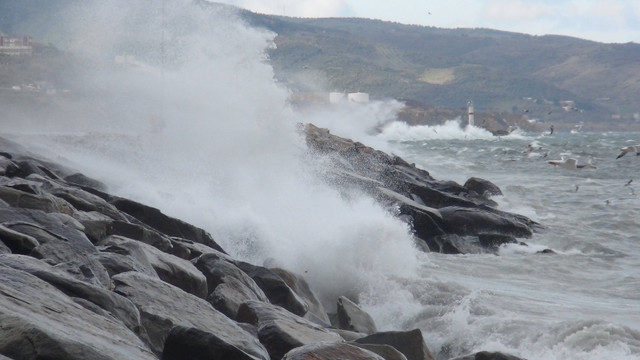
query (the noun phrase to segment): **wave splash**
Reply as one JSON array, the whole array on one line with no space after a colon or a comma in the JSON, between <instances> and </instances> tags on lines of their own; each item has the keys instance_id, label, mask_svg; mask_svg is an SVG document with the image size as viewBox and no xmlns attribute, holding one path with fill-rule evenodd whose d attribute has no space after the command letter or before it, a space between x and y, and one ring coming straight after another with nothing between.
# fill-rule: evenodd
<instances>
[{"instance_id":1,"label":"wave splash","mask_svg":"<svg viewBox=\"0 0 640 360\"><path fill-rule=\"evenodd\" d=\"M293 110L286 102L290 92L275 82L273 71L266 61L266 50L273 45L274 34L246 26L229 9L205 8L187 0L179 0L164 9L123 1L86 5L73 11L76 20L67 24L80 39L71 39L70 44L103 45L76 49L97 65L94 72L85 72L76 80L97 97L87 102L96 117L59 119L21 133L21 140L38 146L46 154L59 154L59 160L107 183L111 192L158 208L166 214L185 220L209 231L220 245L237 258L260 264L280 266L304 275L329 308L334 307L338 294L364 300L375 297L373 289L386 283L391 289L396 279L416 276L419 260L408 226L363 195L353 194L347 199L339 191L320 182L316 175L323 162L310 157L295 124L308 121L308 117ZM112 56L127 48L135 53L136 64L124 67L114 65ZM174 45L166 50L166 59L158 61L158 42L162 37ZM367 116L381 110L374 104L364 110L351 110L343 115ZM392 292L375 303L399 303ZM121 43L119 35L137 34L137 38ZM104 39L111 32L98 30L116 29L114 38ZM403 296L401 303L413 301ZM322 112L310 118L321 119ZM138 46L129 48L134 39ZM349 129L355 135L358 127Z\"/></svg>"}]
</instances>

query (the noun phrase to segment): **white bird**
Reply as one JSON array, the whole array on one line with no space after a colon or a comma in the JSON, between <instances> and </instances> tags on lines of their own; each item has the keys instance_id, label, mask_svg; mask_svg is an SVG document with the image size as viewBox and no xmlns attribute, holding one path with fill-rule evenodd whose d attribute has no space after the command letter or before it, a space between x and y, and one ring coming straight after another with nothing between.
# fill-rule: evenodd
<instances>
[{"instance_id":1,"label":"white bird","mask_svg":"<svg viewBox=\"0 0 640 360\"><path fill-rule=\"evenodd\" d=\"M628 153L633 152L637 153L635 154L639 156L640 156L640 145L635 145L631 146L626 146L619 149L622 151L616 158L616 159L620 158Z\"/></svg>"},{"instance_id":2,"label":"white bird","mask_svg":"<svg viewBox=\"0 0 640 360\"><path fill-rule=\"evenodd\" d=\"M565 158L567 159L559 160L551 160L547 162L555 166L559 166L563 168L572 170L585 168L586 167L593 168L597 168L596 166L592 165L590 161L586 164L578 164L578 162L576 158Z\"/></svg>"}]
</instances>

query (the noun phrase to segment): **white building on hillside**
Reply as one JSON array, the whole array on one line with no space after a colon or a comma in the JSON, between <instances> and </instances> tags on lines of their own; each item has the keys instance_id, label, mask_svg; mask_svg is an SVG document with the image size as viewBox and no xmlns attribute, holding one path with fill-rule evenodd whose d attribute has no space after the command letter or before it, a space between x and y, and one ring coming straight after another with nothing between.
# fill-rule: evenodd
<instances>
[{"instance_id":1,"label":"white building on hillside","mask_svg":"<svg viewBox=\"0 0 640 360\"><path fill-rule=\"evenodd\" d=\"M347 96L348 101L352 102L361 103L368 103L369 101L369 94L367 93L360 92L356 92L354 93L349 93Z\"/></svg>"}]
</instances>

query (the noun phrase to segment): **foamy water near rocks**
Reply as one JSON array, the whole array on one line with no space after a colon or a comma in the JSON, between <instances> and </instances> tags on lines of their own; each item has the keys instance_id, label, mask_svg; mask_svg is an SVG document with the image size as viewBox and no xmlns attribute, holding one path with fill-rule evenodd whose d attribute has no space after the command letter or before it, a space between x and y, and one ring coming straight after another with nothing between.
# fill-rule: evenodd
<instances>
[{"instance_id":1,"label":"foamy water near rocks","mask_svg":"<svg viewBox=\"0 0 640 360\"><path fill-rule=\"evenodd\" d=\"M378 332L372 318L348 298L337 299L339 313L328 314L303 276L286 270L238 261L224 251L207 231L164 214L158 209L110 194L105 184L34 154L7 139L0 138L0 359L307 359L434 359L418 329ZM518 215L501 212L492 207L490 199L455 183L435 181L428 173L391 156L309 125L305 129L310 149L334 158L337 164L325 179L345 187L357 187L370 193L386 205L400 209L398 215L410 220L417 236L433 251L462 252L455 239L490 234L502 241L515 241L515 237L529 236L538 224ZM504 354L477 353L474 358L497 359Z\"/></svg>"}]
</instances>

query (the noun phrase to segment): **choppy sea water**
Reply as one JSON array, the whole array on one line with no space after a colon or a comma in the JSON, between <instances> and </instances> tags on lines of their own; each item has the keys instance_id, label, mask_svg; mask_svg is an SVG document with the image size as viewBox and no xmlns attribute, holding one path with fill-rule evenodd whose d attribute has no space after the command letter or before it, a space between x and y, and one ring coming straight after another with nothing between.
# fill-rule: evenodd
<instances>
[{"instance_id":1,"label":"choppy sea water","mask_svg":"<svg viewBox=\"0 0 640 360\"><path fill-rule=\"evenodd\" d=\"M505 195L494 197L500 209L529 216L547 229L524 241L529 245L504 245L497 254L445 255L417 251L403 226L366 199L348 201L306 177L289 182L293 170L283 168L281 176L267 173L257 165L251 172L222 163L211 167L211 171L187 171L198 167L181 157L182 165L146 141L122 135L76 134L17 135L12 137L63 163L74 166L107 182L112 191L144 202L207 229L234 256L258 263L269 261L305 274L329 310L336 295L346 294L358 297L363 308L372 314L380 330L421 329L431 351L441 360L479 351L500 351L528 359L640 359L640 209L636 186L640 192L640 179L634 179L640 168L640 158L630 153L617 160L620 146L633 145L640 134L616 133L557 133L553 135L518 133L498 138L480 129L463 129L454 121L440 127L411 127L398 123L392 123L371 140L431 173L435 178L463 183L471 176L486 178L500 187ZM547 161L574 156L597 167L569 170L551 165ZM551 249L555 254L539 254L544 249Z\"/></svg>"},{"instance_id":2,"label":"choppy sea water","mask_svg":"<svg viewBox=\"0 0 640 360\"><path fill-rule=\"evenodd\" d=\"M440 357L482 350L499 350L529 359L640 359L640 199L637 194L640 189L640 157L630 153L616 160L621 147L638 143L640 133L556 133L552 135L519 133L499 138L475 129L461 129L455 124L437 127L420 126L412 128L395 122L381 136L395 145L407 160L429 171L436 178L454 180L462 184L468 177L475 176L490 180L502 189L504 196L494 197L501 209L526 215L544 225L546 230L525 240L530 246L511 245L502 247L499 255L452 255L428 254L421 270L422 279L407 285L423 307L419 312L405 321L404 326L421 328ZM597 167L571 170L553 166L547 161L575 156ZM535 254L545 248L553 249L554 255Z\"/></svg>"}]
</instances>

